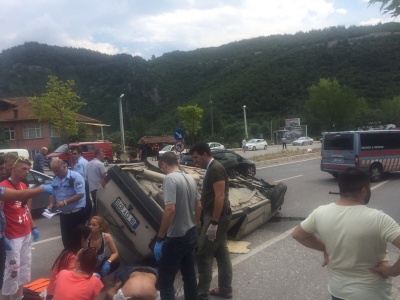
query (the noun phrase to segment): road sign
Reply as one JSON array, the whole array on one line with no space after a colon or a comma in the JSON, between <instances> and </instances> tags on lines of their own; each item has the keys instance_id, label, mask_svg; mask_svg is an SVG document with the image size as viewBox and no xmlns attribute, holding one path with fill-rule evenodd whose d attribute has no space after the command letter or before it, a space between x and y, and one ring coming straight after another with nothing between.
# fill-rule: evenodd
<instances>
[{"instance_id":1,"label":"road sign","mask_svg":"<svg viewBox=\"0 0 400 300\"><path fill-rule=\"evenodd\" d=\"M178 152L182 152L185 148L185 143L182 141L177 141L175 144L175 150Z\"/></svg>"},{"instance_id":2,"label":"road sign","mask_svg":"<svg viewBox=\"0 0 400 300\"><path fill-rule=\"evenodd\" d=\"M174 137L177 141L181 141L184 140L185 136L185 134L183 130L181 129L177 129L174 133Z\"/></svg>"}]
</instances>

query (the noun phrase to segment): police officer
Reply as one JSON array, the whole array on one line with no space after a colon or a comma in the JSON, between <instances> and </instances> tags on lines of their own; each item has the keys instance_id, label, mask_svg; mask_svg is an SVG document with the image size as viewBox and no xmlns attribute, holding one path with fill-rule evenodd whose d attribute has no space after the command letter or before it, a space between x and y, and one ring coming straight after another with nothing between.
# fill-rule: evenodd
<instances>
[{"instance_id":1,"label":"police officer","mask_svg":"<svg viewBox=\"0 0 400 300\"><path fill-rule=\"evenodd\" d=\"M52 183L53 193L49 198L49 210L57 209L61 211L60 220L61 234L64 247L67 247L66 242L76 226L82 224L86 224L86 215L85 208L86 204L85 189L85 179L78 173L68 169L66 164L61 159L55 159L51 161L50 167L55 175Z\"/></svg>"},{"instance_id":2,"label":"police officer","mask_svg":"<svg viewBox=\"0 0 400 300\"><path fill-rule=\"evenodd\" d=\"M82 155L82 151L79 147L75 147L71 149L73 157L74 157L75 161L73 168L73 171L75 171L82 175L85 181L85 189L86 205L85 209L86 215L86 221L89 221L91 215L92 209L92 203L90 197L89 186L88 182L87 169L88 162Z\"/></svg>"}]
</instances>

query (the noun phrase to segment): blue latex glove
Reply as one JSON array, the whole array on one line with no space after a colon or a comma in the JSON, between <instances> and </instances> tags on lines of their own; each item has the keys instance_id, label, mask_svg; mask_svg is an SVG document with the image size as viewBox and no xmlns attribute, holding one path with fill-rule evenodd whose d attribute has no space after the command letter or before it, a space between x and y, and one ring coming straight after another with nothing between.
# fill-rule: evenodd
<instances>
[{"instance_id":1,"label":"blue latex glove","mask_svg":"<svg viewBox=\"0 0 400 300\"><path fill-rule=\"evenodd\" d=\"M3 236L3 240L6 252L7 251L12 251L11 243L9 239L5 236Z\"/></svg>"},{"instance_id":2,"label":"blue latex glove","mask_svg":"<svg viewBox=\"0 0 400 300\"><path fill-rule=\"evenodd\" d=\"M110 269L110 263L107 261L103 264L101 272L102 273L102 277L104 277L109 273Z\"/></svg>"},{"instance_id":3,"label":"blue latex glove","mask_svg":"<svg viewBox=\"0 0 400 300\"><path fill-rule=\"evenodd\" d=\"M49 194L49 195L53 194L53 189L52 185L48 184L44 185L43 184L44 193Z\"/></svg>"},{"instance_id":4,"label":"blue latex glove","mask_svg":"<svg viewBox=\"0 0 400 300\"><path fill-rule=\"evenodd\" d=\"M162 241L160 242L156 242L154 248L154 254L156 261L160 261L160 260L162 256L162 249L163 243Z\"/></svg>"},{"instance_id":5,"label":"blue latex glove","mask_svg":"<svg viewBox=\"0 0 400 300\"><path fill-rule=\"evenodd\" d=\"M32 230L33 242L35 242L39 240L40 236L39 229L38 231L37 227L33 227Z\"/></svg>"}]
</instances>

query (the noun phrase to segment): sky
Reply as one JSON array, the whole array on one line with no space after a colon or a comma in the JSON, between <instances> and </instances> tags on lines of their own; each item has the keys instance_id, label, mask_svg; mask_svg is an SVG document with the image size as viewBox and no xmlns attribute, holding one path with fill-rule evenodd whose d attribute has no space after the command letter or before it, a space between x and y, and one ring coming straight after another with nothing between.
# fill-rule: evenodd
<instances>
[{"instance_id":1,"label":"sky","mask_svg":"<svg viewBox=\"0 0 400 300\"><path fill-rule=\"evenodd\" d=\"M147 60L154 55L158 57L165 53L177 50L187 51L208 47L215 47L232 42L262 36L281 34L293 34L332 26L371 25L393 21L400 21L381 13L379 4L368 6L367 0L160 0L0 0L0 51L31 41L52 45L85 48L109 54L125 53L140 56Z\"/></svg>"}]
</instances>

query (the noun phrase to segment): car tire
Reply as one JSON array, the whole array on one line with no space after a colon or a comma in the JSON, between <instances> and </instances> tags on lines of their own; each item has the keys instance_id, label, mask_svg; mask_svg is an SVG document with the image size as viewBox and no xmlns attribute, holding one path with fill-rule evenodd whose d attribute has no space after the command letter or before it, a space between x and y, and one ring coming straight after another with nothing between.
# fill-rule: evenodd
<instances>
[{"instance_id":1,"label":"car tire","mask_svg":"<svg viewBox=\"0 0 400 300\"><path fill-rule=\"evenodd\" d=\"M300 145L304 146L304 142Z\"/></svg>"},{"instance_id":2,"label":"car tire","mask_svg":"<svg viewBox=\"0 0 400 300\"><path fill-rule=\"evenodd\" d=\"M254 145L252 149L254 152L256 149L256 147Z\"/></svg>"},{"instance_id":3,"label":"car tire","mask_svg":"<svg viewBox=\"0 0 400 300\"><path fill-rule=\"evenodd\" d=\"M310 144L311 145L314 143L311 141Z\"/></svg>"},{"instance_id":4,"label":"car tire","mask_svg":"<svg viewBox=\"0 0 400 300\"><path fill-rule=\"evenodd\" d=\"M250 165L247 169L247 175L250 176L254 177L256 175L256 171L255 167L251 166Z\"/></svg>"},{"instance_id":5,"label":"car tire","mask_svg":"<svg viewBox=\"0 0 400 300\"><path fill-rule=\"evenodd\" d=\"M271 207L272 212L273 212L280 208L282 205L284 201L284 197L287 190L287 185L281 182L274 187L270 195Z\"/></svg>"},{"instance_id":6,"label":"car tire","mask_svg":"<svg viewBox=\"0 0 400 300\"><path fill-rule=\"evenodd\" d=\"M370 178L372 182L379 181L382 179L383 171L382 165L379 163L373 163L370 168L369 171Z\"/></svg>"},{"instance_id":7,"label":"car tire","mask_svg":"<svg viewBox=\"0 0 400 300\"><path fill-rule=\"evenodd\" d=\"M267 150L267 145L265 145L264 148L264 150Z\"/></svg>"}]
</instances>

